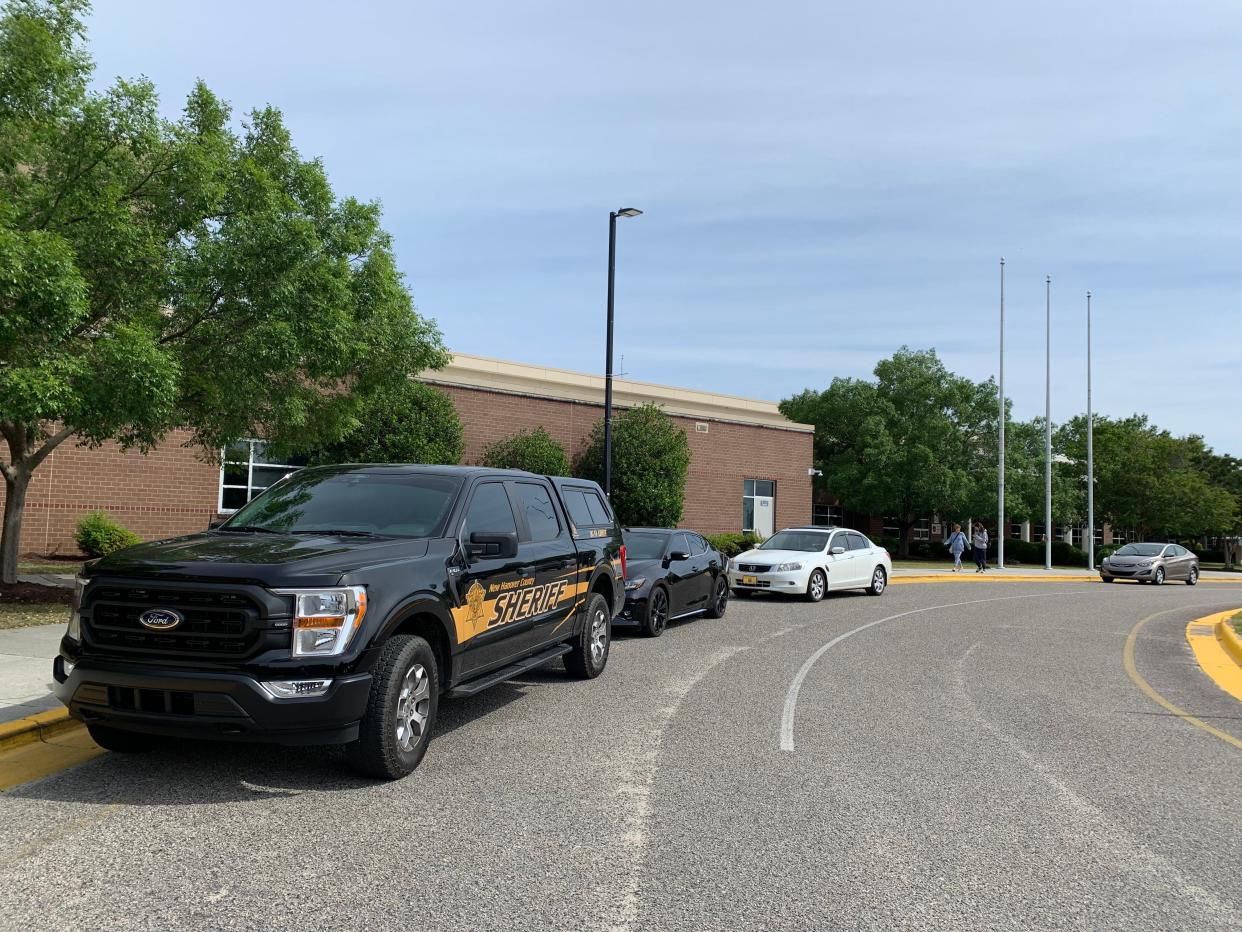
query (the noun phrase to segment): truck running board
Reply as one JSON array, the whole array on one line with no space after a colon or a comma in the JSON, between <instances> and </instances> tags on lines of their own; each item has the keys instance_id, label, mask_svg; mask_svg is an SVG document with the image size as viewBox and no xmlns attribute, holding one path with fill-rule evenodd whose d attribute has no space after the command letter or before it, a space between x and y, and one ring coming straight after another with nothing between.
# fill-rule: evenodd
<instances>
[{"instance_id":1,"label":"truck running board","mask_svg":"<svg viewBox=\"0 0 1242 932\"><path fill-rule=\"evenodd\" d=\"M488 688L516 677L566 654L573 650L569 644L560 643L493 672L454 687L445 694L447 698L462 698L472 696Z\"/></svg>"}]
</instances>

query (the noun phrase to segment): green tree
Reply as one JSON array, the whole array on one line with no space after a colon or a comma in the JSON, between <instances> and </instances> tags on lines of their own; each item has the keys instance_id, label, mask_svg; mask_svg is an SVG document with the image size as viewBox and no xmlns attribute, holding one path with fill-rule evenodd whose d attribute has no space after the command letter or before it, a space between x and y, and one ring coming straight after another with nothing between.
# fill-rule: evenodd
<instances>
[{"instance_id":1,"label":"green tree","mask_svg":"<svg viewBox=\"0 0 1242 932\"><path fill-rule=\"evenodd\" d=\"M11 0L0 8L0 434L7 447L0 581L14 580L23 512L30 477L54 448L71 438L90 446L114 439L123 446L148 449L174 427L186 427L209 456L240 436L262 436L276 444L304 448L337 439L355 425L361 399L410 373L443 365L448 359L434 324L419 317L397 270L377 204L335 198L321 163L300 158L277 109L255 109L235 131L228 107L199 82L175 123L159 117L155 88L147 80L120 81L103 93L89 88L93 70L84 42L85 0Z\"/></svg>"},{"instance_id":2,"label":"green tree","mask_svg":"<svg viewBox=\"0 0 1242 932\"><path fill-rule=\"evenodd\" d=\"M781 411L794 421L815 424L815 464L823 472L822 485L853 507L879 514L896 516L900 523L900 555L909 554L910 532L919 517L935 511L947 516L965 510L987 482L995 483L995 384L977 384L948 372L933 350L912 351L905 347L875 367L875 381L838 377L823 391L808 390L781 403Z\"/></svg>"},{"instance_id":3,"label":"green tree","mask_svg":"<svg viewBox=\"0 0 1242 932\"><path fill-rule=\"evenodd\" d=\"M690 460L689 444L685 431L680 428L656 405L645 404L614 416L613 428L611 504L623 524L633 526L675 527L683 513L685 484ZM595 425L578 465L579 475L603 483L603 419Z\"/></svg>"},{"instance_id":4,"label":"green tree","mask_svg":"<svg viewBox=\"0 0 1242 932\"><path fill-rule=\"evenodd\" d=\"M570 464L564 447L552 438L545 428L541 426L529 431L520 431L490 445L485 449L481 464L493 468L506 468L526 470L541 475L564 476L569 474Z\"/></svg>"},{"instance_id":5,"label":"green tree","mask_svg":"<svg viewBox=\"0 0 1242 932\"><path fill-rule=\"evenodd\" d=\"M1121 419L1095 416L1093 434L1096 519L1144 535L1194 536L1225 533L1238 524L1237 501L1228 489L1217 486L1203 466L1206 449L1200 437L1177 437L1149 423L1145 415L1135 415ZM1058 441L1084 490L1086 479L1086 416L1077 416L1060 428Z\"/></svg>"},{"instance_id":6,"label":"green tree","mask_svg":"<svg viewBox=\"0 0 1242 932\"><path fill-rule=\"evenodd\" d=\"M366 396L355 418L357 425L339 440L313 449L308 457L312 463L396 463L455 464L459 462L464 447L462 426L452 401L447 394L424 383L408 380L376 389Z\"/></svg>"}]
</instances>

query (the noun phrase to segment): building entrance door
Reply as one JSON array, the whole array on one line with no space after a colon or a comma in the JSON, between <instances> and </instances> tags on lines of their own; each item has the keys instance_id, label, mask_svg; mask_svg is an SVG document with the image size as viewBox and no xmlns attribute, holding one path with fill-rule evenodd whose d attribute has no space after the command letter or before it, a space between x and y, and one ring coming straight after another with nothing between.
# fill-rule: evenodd
<instances>
[{"instance_id":1,"label":"building entrance door","mask_svg":"<svg viewBox=\"0 0 1242 932\"><path fill-rule=\"evenodd\" d=\"M765 539L771 536L775 532L774 513L774 496L756 496L754 500L755 509L754 514L754 532Z\"/></svg>"}]
</instances>

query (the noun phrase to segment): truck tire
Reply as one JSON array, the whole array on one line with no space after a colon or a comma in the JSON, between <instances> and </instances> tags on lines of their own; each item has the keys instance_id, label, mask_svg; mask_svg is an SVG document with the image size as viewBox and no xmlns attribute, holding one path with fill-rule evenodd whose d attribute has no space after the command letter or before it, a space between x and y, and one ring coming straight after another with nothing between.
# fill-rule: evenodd
<instances>
[{"instance_id":1,"label":"truck tire","mask_svg":"<svg viewBox=\"0 0 1242 932\"><path fill-rule=\"evenodd\" d=\"M726 578L722 574L717 577L713 587L711 601L705 612L706 617L716 619L723 617L727 609L730 591Z\"/></svg>"},{"instance_id":2,"label":"truck tire","mask_svg":"<svg viewBox=\"0 0 1242 932\"><path fill-rule=\"evenodd\" d=\"M606 600L597 592L588 596L585 608L586 620L581 631L572 641L572 650L564 656L564 665L569 675L581 679L590 679L600 675L607 662L611 636L611 615Z\"/></svg>"},{"instance_id":3,"label":"truck tire","mask_svg":"<svg viewBox=\"0 0 1242 932\"><path fill-rule=\"evenodd\" d=\"M165 742L161 736L145 733L122 730L102 725L90 724L86 726L92 740L103 749L119 753L143 753L153 750Z\"/></svg>"},{"instance_id":4,"label":"truck tire","mask_svg":"<svg viewBox=\"0 0 1242 932\"><path fill-rule=\"evenodd\" d=\"M410 774L424 758L436 719L440 689L440 679L436 655L427 640L413 635L394 635L384 643L374 674L366 710L361 720L358 740L346 745L346 755L351 766L361 774L379 779L394 780Z\"/></svg>"},{"instance_id":5,"label":"truck tire","mask_svg":"<svg viewBox=\"0 0 1242 932\"><path fill-rule=\"evenodd\" d=\"M659 637L666 629L669 613L669 601L667 591L661 586L654 586L648 598L645 615L641 622L640 630L644 636L651 638Z\"/></svg>"}]
</instances>

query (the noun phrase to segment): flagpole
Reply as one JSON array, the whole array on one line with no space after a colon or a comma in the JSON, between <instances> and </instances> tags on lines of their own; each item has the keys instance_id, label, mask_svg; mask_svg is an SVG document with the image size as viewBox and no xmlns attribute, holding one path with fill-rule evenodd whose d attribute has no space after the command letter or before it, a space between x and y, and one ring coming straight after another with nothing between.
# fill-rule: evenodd
<instances>
[{"instance_id":1,"label":"flagpole","mask_svg":"<svg viewBox=\"0 0 1242 932\"><path fill-rule=\"evenodd\" d=\"M1045 570L1051 570L1052 566L1051 548L1052 534L1052 446L1050 340L1051 319L1050 308L1050 290L1051 276L1046 276L1046 401L1045 424L1045 517L1044 525L1045 531Z\"/></svg>"},{"instance_id":2,"label":"flagpole","mask_svg":"<svg viewBox=\"0 0 1242 932\"><path fill-rule=\"evenodd\" d=\"M1088 537L1086 549L1088 556L1088 570L1095 570L1094 539L1094 480L1093 457L1093 431L1091 357L1091 292L1087 291L1087 467L1088 471L1087 484Z\"/></svg>"},{"instance_id":3,"label":"flagpole","mask_svg":"<svg viewBox=\"0 0 1242 932\"><path fill-rule=\"evenodd\" d=\"M1000 323L999 346L999 375L998 398L999 411L998 470L998 513L997 536L997 567L1004 569L1004 549L1005 531L1004 527L1005 509L1005 424L1006 418L1004 384L1004 272L1005 260L1001 256L1000 263Z\"/></svg>"}]
</instances>

